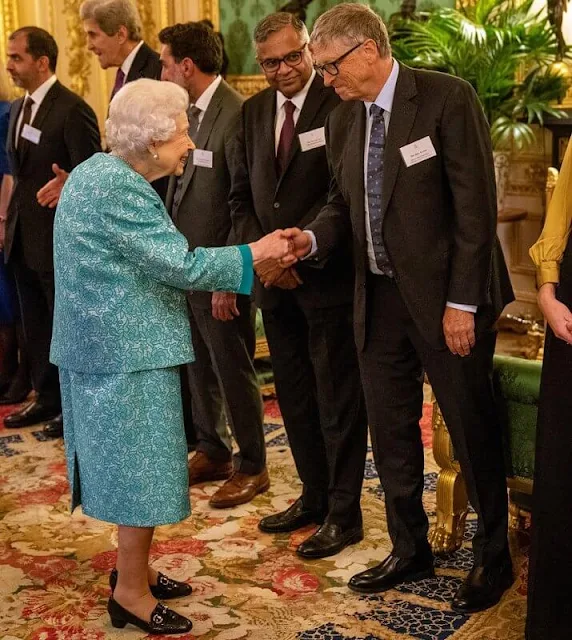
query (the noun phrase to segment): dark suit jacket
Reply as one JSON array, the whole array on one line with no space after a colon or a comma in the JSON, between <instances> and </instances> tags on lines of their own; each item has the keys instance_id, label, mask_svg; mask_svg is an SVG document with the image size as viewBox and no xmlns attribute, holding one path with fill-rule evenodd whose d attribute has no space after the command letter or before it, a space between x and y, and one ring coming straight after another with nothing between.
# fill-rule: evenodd
<instances>
[{"instance_id":1,"label":"dark suit jacket","mask_svg":"<svg viewBox=\"0 0 572 640\"><path fill-rule=\"evenodd\" d=\"M497 215L494 172L489 128L474 90L465 81L440 73L416 70L400 65L399 73L385 146L382 205L384 212L383 239L395 271L397 284L407 306L422 335L435 348L445 348L442 321L446 301L477 306L476 331L489 329L507 303L514 299L507 270L496 234ZM365 228L363 167L366 115L362 101L342 103L331 115L327 124L328 151L334 173L328 204L309 228L317 235L319 257L326 255L353 233L356 270L355 328L358 347L363 348L366 340L367 270L367 250ZM437 155L407 168L401 156L400 147L430 136Z\"/></svg>"},{"instance_id":2,"label":"dark suit jacket","mask_svg":"<svg viewBox=\"0 0 572 640\"><path fill-rule=\"evenodd\" d=\"M13 249L15 234L19 234L22 258L28 267L37 271L53 271L53 226L55 209L39 206L36 197L38 190L54 177L51 164L55 163L68 172L95 153L101 150L99 129L95 114L85 101L57 81L44 98L31 125L42 132L38 145L27 141L21 149L15 149L16 124L24 99L14 101L11 108L8 138L8 148L14 175L14 186L8 210L5 244L5 260L9 260Z\"/></svg>"},{"instance_id":3,"label":"dark suit jacket","mask_svg":"<svg viewBox=\"0 0 572 640\"><path fill-rule=\"evenodd\" d=\"M186 236L191 250L198 246L214 247L232 244L230 211L228 201L230 186L230 171L229 167L231 146L238 122L243 98L223 80L213 95L194 140L197 149L212 151L213 157L213 168L194 166L190 156L183 178L182 192L179 207L174 209L173 200L178 178L171 177L167 194L166 205L178 229ZM197 292L192 292L191 303L210 308L212 294L208 292Z\"/></svg>"},{"instance_id":4,"label":"dark suit jacket","mask_svg":"<svg viewBox=\"0 0 572 640\"><path fill-rule=\"evenodd\" d=\"M327 115L339 104L340 100L332 89L324 87L322 80L317 75L309 90L296 126L295 135L286 169L281 177L277 177L275 166L275 137L276 91L270 87L244 102L234 153L230 202L234 231L239 242L251 242L276 229L306 225L312 221L326 202L330 177L325 147L319 147L302 153L298 135L324 126ZM351 245L349 235L327 262L310 261L299 263L296 267L304 283L293 291L299 302L315 308L334 306L351 302L353 293L353 272L351 260ZM256 302L263 309L272 308L278 304L282 290L277 288L265 289L257 281Z\"/></svg>"},{"instance_id":5,"label":"dark suit jacket","mask_svg":"<svg viewBox=\"0 0 572 640\"><path fill-rule=\"evenodd\" d=\"M148 46L145 42L136 55L125 81L127 83L142 78L146 78L160 80L161 76L162 67L159 54Z\"/></svg>"}]
</instances>

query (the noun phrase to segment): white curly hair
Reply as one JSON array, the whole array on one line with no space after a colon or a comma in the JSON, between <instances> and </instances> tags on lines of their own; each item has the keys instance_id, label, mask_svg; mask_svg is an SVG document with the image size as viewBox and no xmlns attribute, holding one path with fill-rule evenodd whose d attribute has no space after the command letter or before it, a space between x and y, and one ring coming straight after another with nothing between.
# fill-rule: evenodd
<instances>
[{"instance_id":1,"label":"white curly hair","mask_svg":"<svg viewBox=\"0 0 572 640\"><path fill-rule=\"evenodd\" d=\"M188 110L189 98L186 91L174 83L148 79L140 79L127 84L117 92L110 104L109 116L106 122L106 135L107 145L115 154L136 159L144 158L152 142L161 142L169 140L176 131L176 117Z\"/></svg>"}]
</instances>

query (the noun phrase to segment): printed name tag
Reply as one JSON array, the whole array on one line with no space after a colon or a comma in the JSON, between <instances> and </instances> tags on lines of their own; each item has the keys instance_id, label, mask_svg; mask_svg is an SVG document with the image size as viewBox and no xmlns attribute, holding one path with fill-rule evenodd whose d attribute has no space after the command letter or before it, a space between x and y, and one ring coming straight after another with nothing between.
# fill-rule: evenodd
<instances>
[{"instance_id":1,"label":"printed name tag","mask_svg":"<svg viewBox=\"0 0 572 640\"><path fill-rule=\"evenodd\" d=\"M407 167L417 164L437 155L434 147L429 136L427 136L400 148L403 159Z\"/></svg>"},{"instance_id":2,"label":"printed name tag","mask_svg":"<svg viewBox=\"0 0 572 640\"><path fill-rule=\"evenodd\" d=\"M21 137L35 144L39 144L42 132L40 130L33 127L27 124L25 124L22 130Z\"/></svg>"},{"instance_id":3,"label":"printed name tag","mask_svg":"<svg viewBox=\"0 0 572 640\"><path fill-rule=\"evenodd\" d=\"M200 167L211 168L213 167L213 152L207 150L193 149L193 164Z\"/></svg>"},{"instance_id":4,"label":"printed name tag","mask_svg":"<svg viewBox=\"0 0 572 640\"><path fill-rule=\"evenodd\" d=\"M324 146L326 142L325 137L325 133L324 126L310 131L299 134L299 139L302 152L305 152L309 150Z\"/></svg>"}]
</instances>

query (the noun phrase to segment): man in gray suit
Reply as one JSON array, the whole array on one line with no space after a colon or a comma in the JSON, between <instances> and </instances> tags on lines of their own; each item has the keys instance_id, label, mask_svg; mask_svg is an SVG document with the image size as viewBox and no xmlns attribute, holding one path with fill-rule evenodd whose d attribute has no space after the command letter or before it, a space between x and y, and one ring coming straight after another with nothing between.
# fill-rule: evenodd
<instances>
[{"instance_id":1,"label":"man in gray suit","mask_svg":"<svg viewBox=\"0 0 572 640\"><path fill-rule=\"evenodd\" d=\"M255 345L254 308L248 296L225 293L192 292L188 298L196 360L189 368L189 382L193 406L193 415L198 441L195 454L189 463L190 484L225 479L229 480L210 498L211 507L230 507L247 502L269 488L262 420L262 402L252 361ZM243 100L219 75L222 62L222 47L218 36L207 25L191 22L166 28L160 32L162 79L174 82L188 91L191 103L189 111L190 134L196 146L183 175L170 181L166 204L177 227L187 238L191 249L197 246L213 247L229 244L231 230L231 220L228 202L230 180L228 164L231 144ZM225 412L239 450L232 465L232 449L225 418Z\"/></svg>"}]
</instances>

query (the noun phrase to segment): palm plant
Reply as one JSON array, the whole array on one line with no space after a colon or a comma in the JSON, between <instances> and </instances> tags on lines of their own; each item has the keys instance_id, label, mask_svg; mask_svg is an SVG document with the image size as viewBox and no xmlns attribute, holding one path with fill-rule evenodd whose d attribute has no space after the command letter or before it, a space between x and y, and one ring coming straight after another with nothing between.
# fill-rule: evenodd
<instances>
[{"instance_id":1,"label":"palm plant","mask_svg":"<svg viewBox=\"0 0 572 640\"><path fill-rule=\"evenodd\" d=\"M491 127L491 136L495 149L513 148L518 151L535 140L531 124L536 122L542 124L545 114L561 118L565 113L553 105L563 99L569 84L568 78L561 73L556 62L560 59L557 33L545 16L532 11L533 0L478 0L458 8L437 7L431 12L417 15L415 20L400 20L394 26L391 36L394 57L411 66L443 71L467 80L475 88Z\"/></svg>"}]
</instances>

